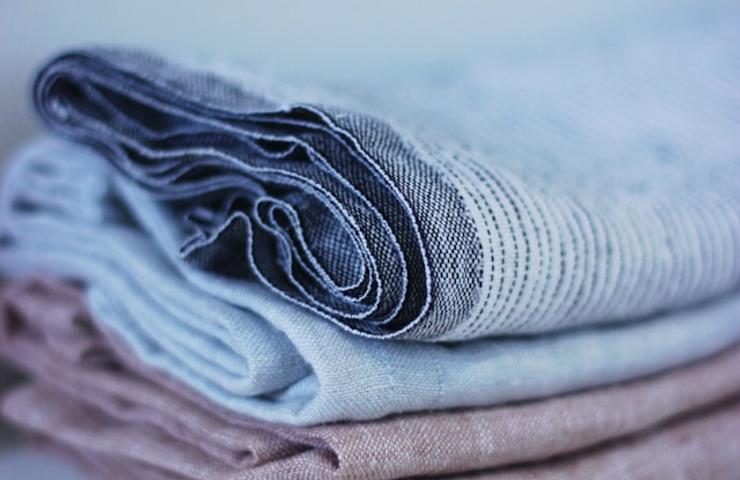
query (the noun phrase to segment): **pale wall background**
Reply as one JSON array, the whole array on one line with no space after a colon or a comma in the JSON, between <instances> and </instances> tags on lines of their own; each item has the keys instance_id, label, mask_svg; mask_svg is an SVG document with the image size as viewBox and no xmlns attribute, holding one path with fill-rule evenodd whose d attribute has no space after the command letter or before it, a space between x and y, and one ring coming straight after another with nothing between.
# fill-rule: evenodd
<instances>
[{"instance_id":1,"label":"pale wall background","mask_svg":"<svg viewBox=\"0 0 740 480\"><path fill-rule=\"evenodd\" d=\"M733 1L643 0L598 1L594 0L511 0L406 1L394 0L253 1L93 0L0 0L0 159L4 159L13 147L39 130L29 106L28 89L35 68L55 52L68 47L96 43L115 43L149 47L166 54L219 57L257 66L264 70L321 81L361 81L409 70L441 68L482 52L492 55L540 55L556 45L577 47L586 33L595 43L623 36L626 30L665 25L678 11L693 10L701 16Z\"/></svg>"}]
</instances>

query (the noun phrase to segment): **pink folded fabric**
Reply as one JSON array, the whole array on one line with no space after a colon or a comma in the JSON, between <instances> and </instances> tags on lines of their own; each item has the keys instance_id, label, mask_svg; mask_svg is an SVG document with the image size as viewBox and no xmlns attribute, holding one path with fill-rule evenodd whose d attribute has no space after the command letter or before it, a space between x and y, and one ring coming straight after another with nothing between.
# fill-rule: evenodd
<instances>
[{"instance_id":1,"label":"pink folded fabric","mask_svg":"<svg viewBox=\"0 0 740 480\"><path fill-rule=\"evenodd\" d=\"M736 400L665 425L661 428L574 454L563 456L553 460L469 474L445 476L451 480L595 480L666 480L727 480L737 478L740 467L740 403ZM94 453L89 450L80 451L54 445L52 450L65 456L96 477L109 480L120 479L135 479L158 480L185 478L140 462L123 460L109 455ZM315 476L313 471L291 471L290 478L310 478ZM287 478L274 472L268 478ZM49 450L49 444L43 446Z\"/></svg>"},{"instance_id":2,"label":"pink folded fabric","mask_svg":"<svg viewBox=\"0 0 740 480\"><path fill-rule=\"evenodd\" d=\"M465 476L453 477L458 479L493 480L625 480L728 480L740 478L740 398L680 421L672 422L656 430L574 455L547 462Z\"/></svg>"},{"instance_id":3,"label":"pink folded fabric","mask_svg":"<svg viewBox=\"0 0 740 480\"><path fill-rule=\"evenodd\" d=\"M728 480L736 478L740 468L740 400L735 400L667 424L657 429L548 461L468 474L446 476L447 479L494 480L625 480ZM45 443L44 447L69 458L94 476L108 480L119 479L135 479L158 480L187 478L141 462L96 452L91 449L78 450ZM323 478L310 468L278 471L266 470L262 478ZM54 394L40 387L36 394ZM254 474L245 472L246 478L253 478Z\"/></svg>"},{"instance_id":4,"label":"pink folded fabric","mask_svg":"<svg viewBox=\"0 0 740 480\"><path fill-rule=\"evenodd\" d=\"M100 330L88 313L77 290L47 278L9 284L0 293L0 351L33 376L33 383L13 390L3 401L4 415L23 429L65 448L109 479L116 470L125 478L186 478L233 479L260 478L390 478L437 475L486 470L483 474L515 479L517 474L539 479L548 474L594 479L590 474L603 471L606 478L620 478L620 471L674 478L674 470L712 474L737 463L726 457L724 446L732 446L731 431L723 427L715 439L705 425L738 425L738 409L735 404L686 420L680 419L740 395L740 346L702 362L643 380L556 398L501 407L403 415L371 422L334 424L305 428L270 424L235 415L216 406L172 380L140 364L115 338ZM685 451L673 464L668 459L674 452ZM612 440L633 436L619 444Z\"/></svg>"}]
</instances>

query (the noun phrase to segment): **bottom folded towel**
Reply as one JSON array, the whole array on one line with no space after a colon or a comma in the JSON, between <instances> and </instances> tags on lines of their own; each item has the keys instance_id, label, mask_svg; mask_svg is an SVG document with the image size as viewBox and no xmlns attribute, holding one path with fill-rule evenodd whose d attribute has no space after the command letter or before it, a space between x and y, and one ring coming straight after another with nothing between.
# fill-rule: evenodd
<instances>
[{"instance_id":1,"label":"bottom folded towel","mask_svg":"<svg viewBox=\"0 0 740 480\"><path fill-rule=\"evenodd\" d=\"M33 381L10 392L3 402L4 415L24 430L68 452L105 478L207 478L212 479L349 477L354 478L390 478L452 474L475 471L485 478L732 478L728 472L740 471L740 402L740 346L701 362L638 381L544 400L497 407L401 415L370 422L340 423L310 427L295 427L254 420L219 407L178 382L142 364L123 343L91 318L77 289L51 280L38 279L11 283L0 292L0 351L32 376Z\"/></svg>"},{"instance_id":2,"label":"bottom folded towel","mask_svg":"<svg viewBox=\"0 0 740 480\"><path fill-rule=\"evenodd\" d=\"M696 415L663 426L659 429L562 458L536 464L455 478L503 480L542 480L621 480L625 479L640 480L723 480L736 479L740 473L740 400L736 400Z\"/></svg>"},{"instance_id":3,"label":"bottom folded towel","mask_svg":"<svg viewBox=\"0 0 740 480\"><path fill-rule=\"evenodd\" d=\"M736 478L740 467L740 436L736 434L740 429L740 402L735 401L680 421L675 421L651 432L632 436L621 441L610 442L602 446L548 461L475 473L445 476L446 479L495 480L621 480L625 479L640 480L727 480ZM140 462L126 461L111 455L101 454L88 450L74 450L54 444L45 446L63 454L97 477L109 480L128 479L164 480L181 477ZM309 469L285 472L268 474L264 478L310 478L318 475ZM251 471L235 475L228 478L253 478Z\"/></svg>"}]
</instances>

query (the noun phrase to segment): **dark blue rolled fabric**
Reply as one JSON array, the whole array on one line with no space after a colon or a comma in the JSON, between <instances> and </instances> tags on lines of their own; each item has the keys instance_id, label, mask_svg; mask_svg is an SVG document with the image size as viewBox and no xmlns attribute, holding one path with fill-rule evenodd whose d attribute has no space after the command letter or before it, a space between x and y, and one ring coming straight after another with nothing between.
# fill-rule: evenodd
<instances>
[{"instance_id":1,"label":"dark blue rolled fabric","mask_svg":"<svg viewBox=\"0 0 740 480\"><path fill-rule=\"evenodd\" d=\"M545 332L574 326L636 319L729 292L740 282L740 147L738 34L735 26L709 31L698 28L669 40L659 38L613 55L510 68L487 67L444 85L395 85L372 107L319 99L306 102L301 93L279 94L250 77L175 64L141 51L114 49L73 50L54 59L39 73L34 90L37 109L53 131L95 147L157 207L142 220L153 224L166 248L203 274L193 280L207 292L248 308L237 286L258 279L274 291L353 332L371 337L428 340L456 340L492 335ZM381 111L383 118L363 112Z\"/></svg>"}]
</instances>

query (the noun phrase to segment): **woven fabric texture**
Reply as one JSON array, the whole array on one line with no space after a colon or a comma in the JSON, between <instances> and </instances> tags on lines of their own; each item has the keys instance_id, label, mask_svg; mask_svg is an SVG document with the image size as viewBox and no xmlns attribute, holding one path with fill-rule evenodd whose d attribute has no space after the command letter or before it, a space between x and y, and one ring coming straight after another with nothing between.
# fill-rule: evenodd
<instances>
[{"instance_id":1,"label":"woven fabric texture","mask_svg":"<svg viewBox=\"0 0 740 480\"><path fill-rule=\"evenodd\" d=\"M582 478L606 477L621 478L689 478L702 472L702 478L718 478L718 472L727 472L728 452L737 447L738 436L732 434L740 421L735 400L740 392L740 347L735 347L705 361L643 380L546 400L500 407L396 416L375 422L345 423L299 428L267 423L227 411L141 363L112 332L90 317L78 289L47 278L15 282L0 291L0 353L32 376L33 382L9 392L2 404L5 416L28 432L73 451L77 457L107 468L104 478L271 478L352 478L379 479L448 474L497 468L485 474L505 478L526 473ZM593 448L628 436L616 444Z\"/></svg>"},{"instance_id":2,"label":"woven fabric texture","mask_svg":"<svg viewBox=\"0 0 740 480\"><path fill-rule=\"evenodd\" d=\"M249 301L250 309L239 308L194 286L190 278L201 270L181 270L152 237L158 230L147 230L138 219L138 213L127 209L126 195L137 195L138 189L111 172L106 159L85 146L47 139L30 145L16 156L5 178L0 203L7 240L0 250L0 267L10 276L35 272L50 272L83 282L90 307L99 321L118 334L142 361L179 380L227 408L266 420L302 425L329 421L374 419L393 413L467 406L484 406L535 398L639 377L710 355L740 340L740 296L731 296L677 311L669 311L651 320L530 338L487 339L451 344L416 342L380 341L352 334L252 282L231 290L228 282L216 284L226 292L237 293Z\"/></svg>"},{"instance_id":3,"label":"woven fabric texture","mask_svg":"<svg viewBox=\"0 0 740 480\"><path fill-rule=\"evenodd\" d=\"M458 340L494 335L544 332L582 325L632 320L688 305L734 290L740 280L740 138L739 134L740 27L728 17L726 21L700 22L644 38L604 54L561 55L535 64L482 65L446 79L431 78L424 82L387 82L377 103L349 100L275 85L232 70L179 65L145 52L116 49L93 49L65 52L45 66L36 80L34 96L38 112L55 133L90 144L108 159L108 167L132 185L126 202L193 285L238 306L253 308L247 285L258 281L277 294L355 333L371 337L428 340Z\"/></svg>"}]
</instances>

